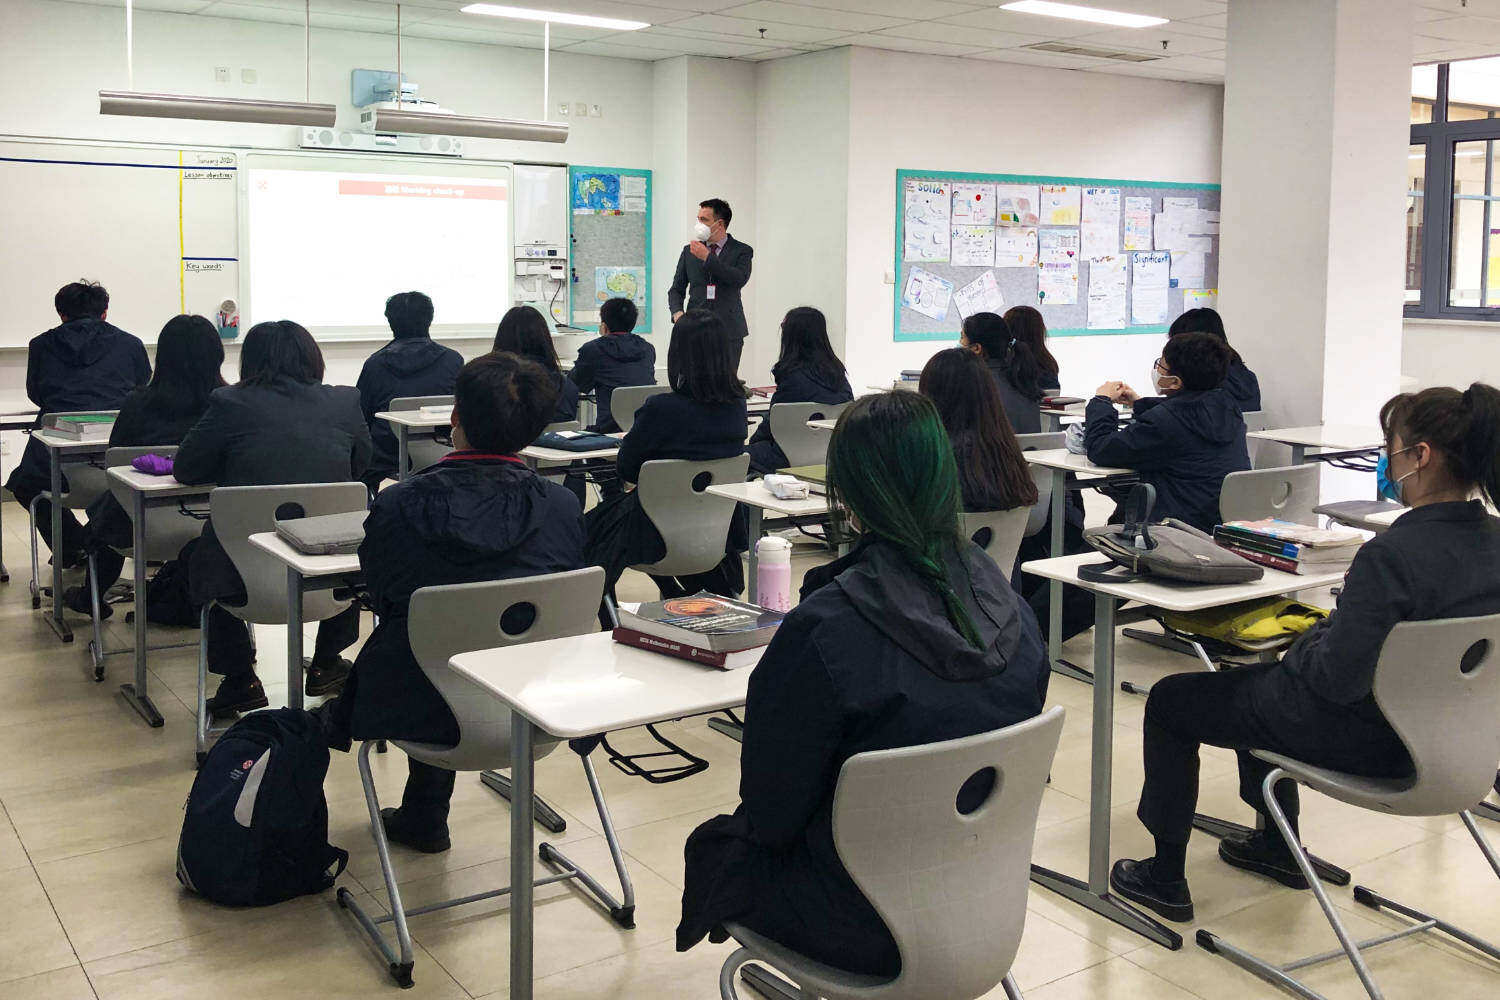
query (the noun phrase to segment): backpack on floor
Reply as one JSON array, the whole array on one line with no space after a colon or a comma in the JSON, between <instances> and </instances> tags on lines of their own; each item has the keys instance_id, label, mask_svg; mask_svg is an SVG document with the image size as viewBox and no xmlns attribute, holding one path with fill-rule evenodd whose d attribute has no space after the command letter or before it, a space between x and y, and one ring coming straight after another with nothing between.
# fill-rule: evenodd
<instances>
[{"instance_id":1,"label":"backpack on floor","mask_svg":"<svg viewBox=\"0 0 1500 1000\"><path fill-rule=\"evenodd\" d=\"M348 853L327 842L328 815L323 786L330 759L321 726L310 712L285 708L248 714L233 725L208 752L189 793L177 857L177 878L188 889L220 904L242 906L267 905L330 888L347 863Z\"/></svg>"}]
</instances>

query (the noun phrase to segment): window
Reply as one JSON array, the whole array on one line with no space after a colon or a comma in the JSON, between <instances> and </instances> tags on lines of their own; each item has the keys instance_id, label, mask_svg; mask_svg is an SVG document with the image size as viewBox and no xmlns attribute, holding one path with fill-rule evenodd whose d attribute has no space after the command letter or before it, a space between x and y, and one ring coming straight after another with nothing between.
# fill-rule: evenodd
<instances>
[{"instance_id":1,"label":"window","mask_svg":"<svg viewBox=\"0 0 1500 1000\"><path fill-rule=\"evenodd\" d=\"M1500 137L1500 58L1489 58L1415 68L1412 72L1411 135L1408 157L1406 213L1406 315L1433 318L1500 320L1500 204L1500 186L1495 163Z\"/></svg>"}]
</instances>

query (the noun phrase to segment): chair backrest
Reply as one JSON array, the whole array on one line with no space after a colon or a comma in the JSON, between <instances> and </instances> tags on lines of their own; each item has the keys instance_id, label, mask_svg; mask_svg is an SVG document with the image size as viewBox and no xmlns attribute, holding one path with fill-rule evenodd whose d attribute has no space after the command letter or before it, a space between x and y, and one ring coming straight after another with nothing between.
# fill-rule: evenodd
<instances>
[{"instance_id":1,"label":"chair backrest","mask_svg":"<svg viewBox=\"0 0 1500 1000\"><path fill-rule=\"evenodd\" d=\"M965 999L985 996L1010 971L1024 930L1033 843L1040 802L1062 729L1064 710L1057 705L1041 715L1004 729L941 743L865 753L849 758L841 769L833 805L833 837L842 863L892 933L902 962L896 980L862 995L890 1000ZM956 800L965 782L982 781L988 772L994 777L988 798L968 814L959 813Z\"/></svg>"},{"instance_id":2,"label":"chair backrest","mask_svg":"<svg viewBox=\"0 0 1500 1000\"><path fill-rule=\"evenodd\" d=\"M148 562L163 562L177 557L184 545L201 534L203 523L200 519L185 514L178 506L161 506L147 509L147 550L144 557ZM149 454L172 457L179 451L176 444L138 447L113 447L108 449L105 456L105 469L130 465L135 458ZM119 504L133 521L134 515L131 491L111 478L107 487Z\"/></svg>"},{"instance_id":3,"label":"chair backrest","mask_svg":"<svg viewBox=\"0 0 1500 1000\"><path fill-rule=\"evenodd\" d=\"M1383 642L1372 689L1379 708L1405 745L1415 766L1412 784L1384 804L1398 815L1450 815L1475 806L1493 785L1500 752L1500 616L1475 617L1398 623Z\"/></svg>"},{"instance_id":4,"label":"chair backrest","mask_svg":"<svg viewBox=\"0 0 1500 1000\"><path fill-rule=\"evenodd\" d=\"M1023 538L1034 508L1028 507L1019 507L1006 511L964 513L960 515L961 528L965 536L981 546L999 568L1005 577L1010 577Z\"/></svg>"},{"instance_id":5,"label":"chair backrest","mask_svg":"<svg viewBox=\"0 0 1500 1000\"><path fill-rule=\"evenodd\" d=\"M709 572L722 561L736 501L706 493L709 485L743 482L748 470L748 453L728 458L702 462L682 460L656 460L643 463L637 489L642 508L666 544L666 554L657 563L634 567L654 575L677 576Z\"/></svg>"},{"instance_id":6,"label":"chair backrest","mask_svg":"<svg viewBox=\"0 0 1500 1000\"><path fill-rule=\"evenodd\" d=\"M287 620L287 566L249 542L249 535L274 531L279 511L281 519L342 513L367 509L370 494L362 483L331 483L214 488L210 494L210 514L215 535L244 581L247 598L245 605L222 605L239 619L258 624L285 624ZM331 591L317 591L304 595L303 622L322 621L344 610L351 602L332 598Z\"/></svg>"},{"instance_id":7,"label":"chair backrest","mask_svg":"<svg viewBox=\"0 0 1500 1000\"><path fill-rule=\"evenodd\" d=\"M1269 424L1269 415L1262 410L1245 412L1241 414L1246 426L1247 432L1268 430Z\"/></svg>"},{"instance_id":8,"label":"chair backrest","mask_svg":"<svg viewBox=\"0 0 1500 1000\"><path fill-rule=\"evenodd\" d=\"M647 385L645 386L620 386L613 389L610 398L610 407L611 415L622 431L629 431L633 425L635 415L646 399L654 395L672 391L670 386L660 385Z\"/></svg>"},{"instance_id":9,"label":"chair backrest","mask_svg":"<svg viewBox=\"0 0 1500 1000\"><path fill-rule=\"evenodd\" d=\"M432 396L404 397L392 399L387 410L393 412L411 410L418 410L424 407L452 406L455 402L455 397L451 395L436 395Z\"/></svg>"},{"instance_id":10,"label":"chair backrest","mask_svg":"<svg viewBox=\"0 0 1500 1000\"><path fill-rule=\"evenodd\" d=\"M769 409L767 418L772 436L786 457L790 467L824 464L831 436L827 431L807 427L807 421L815 419L836 419L850 404L846 402L833 404L799 402L774 404Z\"/></svg>"},{"instance_id":11,"label":"chair backrest","mask_svg":"<svg viewBox=\"0 0 1500 1000\"><path fill-rule=\"evenodd\" d=\"M408 459L411 472L419 472L437 463L454 449L436 438L437 429L429 430L411 430L408 435ZM420 409L424 407L452 406L456 398L451 395L433 395L435 396L403 397L392 399L388 409L392 412Z\"/></svg>"},{"instance_id":12,"label":"chair backrest","mask_svg":"<svg viewBox=\"0 0 1500 1000\"><path fill-rule=\"evenodd\" d=\"M1219 507L1223 521L1254 520L1271 517L1295 523L1315 526L1318 518L1313 509L1319 505L1321 467L1317 462L1304 465L1250 470L1230 473L1222 482Z\"/></svg>"},{"instance_id":13,"label":"chair backrest","mask_svg":"<svg viewBox=\"0 0 1500 1000\"><path fill-rule=\"evenodd\" d=\"M1043 530L1050 512L1053 479L1051 470L1040 466L1028 465L1038 492L1038 500L1031 510L1023 537L1031 538ZM1016 435L1022 451L1043 450L1053 450L1065 447L1066 432L1044 432Z\"/></svg>"},{"instance_id":14,"label":"chair backrest","mask_svg":"<svg viewBox=\"0 0 1500 1000\"><path fill-rule=\"evenodd\" d=\"M597 632L605 574L598 566L568 572L494 581L425 587L413 592L408 611L408 638L416 661L458 720L460 741L451 748L403 742L401 747L426 762L451 770L478 770L509 767L511 747L510 708L450 668L450 658L461 653ZM548 749L557 743L550 739L540 744Z\"/></svg>"},{"instance_id":15,"label":"chair backrest","mask_svg":"<svg viewBox=\"0 0 1500 1000\"><path fill-rule=\"evenodd\" d=\"M577 420L568 421L553 423L546 426L543 433L548 433L574 431L578 431L582 429L582 422Z\"/></svg>"}]
</instances>

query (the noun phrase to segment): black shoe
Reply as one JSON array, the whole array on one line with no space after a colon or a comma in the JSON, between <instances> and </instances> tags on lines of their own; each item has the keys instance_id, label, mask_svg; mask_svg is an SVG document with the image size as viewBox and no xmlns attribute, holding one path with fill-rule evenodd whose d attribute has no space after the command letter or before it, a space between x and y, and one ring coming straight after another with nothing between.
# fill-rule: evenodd
<instances>
[{"instance_id":1,"label":"black shoe","mask_svg":"<svg viewBox=\"0 0 1500 1000\"><path fill-rule=\"evenodd\" d=\"M387 837L390 841L407 847L421 853L430 854L442 853L450 849L451 843L446 827L435 830L424 830L410 825L398 808L383 808L381 812L381 820Z\"/></svg>"},{"instance_id":2,"label":"black shoe","mask_svg":"<svg viewBox=\"0 0 1500 1000\"><path fill-rule=\"evenodd\" d=\"M66 588L63 593L63 605L70 610L84 616L92 617L92 600L89 588L85 585ZM100 613L101 621L110 618L113 613L113 609L108 603L101 601L100 606Z\"/></svg>"},{"instance_id":3,"label":"black shoe","mask_svg":"<svg viewBox=\"0 0 1500 1000\"><path fill-rule=\"evenodd\" d=\"M349 752L352 746L352 738L347 730L336 718L340 701L336 698L325 702L312 709L311 713L318 725L327 748L331 751Z\"/></svg>"},{"instance_id":4,"label":"black shoe","mask_svg":"<svg viewBox=\"0 0 1500 1000\"><path fill-rule=\"evenodd\" d=\"M1152 859L1117 861L1111 869L1110 886L1127 899L1140 904L1173 922L1191 922L1194 917L1194 908L1186 879L1167 881L1156 880L1152 872Z\"/></svg>"},{"instance_id":5,"label":"black shoe","mask_svg":"<svg viewBox=\"0 0 1500 1000\"><path fill-rule=\"evenodd\" d=\"M263 708L268 706L268 700L260 680L253 674L248 674L248 679L237 677L226 677L221 683L215 695L206 701L206 706L210 716L216 719L229 718L241 713Z\"/></svg>"},{"instance_id":6,"label":"black shoe","mask_svg":"<svg viewBox=\"0 0 1500 1000\"><path fill-rule=\"evenodd\" d=\"M1307 890L1310 886L1293 856L1278 833L1258 829L1247 836L1221 838L1218 848L1219 856L1228 864L1239 869L1266 876L1290 888L1301 890Z\"/></svg>"},{"instance_id":7,"label":"black shoe","mask_svg":"<svg viewBox=\"0 0 1500 1000\"><path fill-rule=\"evenodd\" d=\"M337 692L343 688L353 664L347 659L339 658L327 663L321 664L311 660L306 664L305 696L314 697Z\"/></svg>"}]
</instances>

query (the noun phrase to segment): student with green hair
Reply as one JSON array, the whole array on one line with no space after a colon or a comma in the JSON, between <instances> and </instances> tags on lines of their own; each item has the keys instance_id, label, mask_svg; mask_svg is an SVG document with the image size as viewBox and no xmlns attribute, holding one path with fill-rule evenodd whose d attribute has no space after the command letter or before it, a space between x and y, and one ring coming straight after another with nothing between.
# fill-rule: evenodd
<instances>
[{"instance_id":1,"label":"student with green hair","mask_svg":"<svg viewBox=\"0 0 1500 1000\"><path fill-rule=\"evenodd\" d=\"M892 935L841 864L832 838L831 807L842 762L862 752L933 743L995 730L1035 716L1043 709L1049 673L1036 619L989 557L959 533L961 492L951 443L931 399L906 391L862 397L843 412L831 439L827 464L830 509L839 531L853 534L850 554L805 574L800 603L787 617L750 678L741 762L741 803L733 814L713 817L693 832L686 845L685 891L676 947L685 951L706 936L722 942L724 922L737 922L808 957L850 972L894 976L900 960Z\"/></svg>"}]
</instances>

